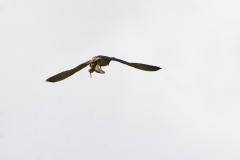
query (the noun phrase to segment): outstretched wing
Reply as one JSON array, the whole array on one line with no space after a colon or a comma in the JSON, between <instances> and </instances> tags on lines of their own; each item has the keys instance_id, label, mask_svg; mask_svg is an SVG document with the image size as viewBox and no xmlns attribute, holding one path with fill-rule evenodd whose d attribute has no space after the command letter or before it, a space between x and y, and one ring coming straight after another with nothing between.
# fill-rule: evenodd
<instances>
[{"instance_id":1,"label":"outstretched wing","mask_svg":"<svg viewBox=\"0 0 240 160\"><path fill-rule=\"evenodd\" d=\"M160 69L162 69L162 68L155 66L145 64L137 63L131 63L120 59L114 58L116 57L111 57L111 60L119 62L124 64L135 68L138 69L146 71L156 71Z\"/></svg>"},{"instance_id":2,"label":"outstretched wing","mask_svg":"<svg viewBox=\"0 0 240 160\"><path fill-rule=\"evenodd\" d=\"M80 70L86 67L91 61L90 59L89 61L85 62L74 68L63 72L57 74L47 79L46 81L51 82L57 82L67 78L72 75L79 71Z\"/></svg>"}]
</instances>

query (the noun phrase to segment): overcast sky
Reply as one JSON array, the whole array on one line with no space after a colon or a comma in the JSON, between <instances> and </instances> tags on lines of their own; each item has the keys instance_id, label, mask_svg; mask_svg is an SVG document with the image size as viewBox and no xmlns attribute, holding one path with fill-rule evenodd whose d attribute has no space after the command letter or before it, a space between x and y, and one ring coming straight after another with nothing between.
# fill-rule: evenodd
<instances>
[{"instance_id":1,"label":"overcast sky","mask_svg":"<svg viewBox=\"0 0 240 160\"><path fill-rule=\"evenodd\" d=\"M84 0L33 0L0 0L0 7L0 146L0 160L160 160L240 160L240 155L240 47L240 12L238 0L144 0ZM96 55L103 55L120 58L127 61L150 64L162 67L162 70L155 72L146 72L129 67L116 62L111 62L109 66L101 68L107 73L103 75L94 73L91 79L87 67L66 80L56 83L44 82L47 78L65 70L70 69L90 59Z\"/></svg>"}]
</instances>

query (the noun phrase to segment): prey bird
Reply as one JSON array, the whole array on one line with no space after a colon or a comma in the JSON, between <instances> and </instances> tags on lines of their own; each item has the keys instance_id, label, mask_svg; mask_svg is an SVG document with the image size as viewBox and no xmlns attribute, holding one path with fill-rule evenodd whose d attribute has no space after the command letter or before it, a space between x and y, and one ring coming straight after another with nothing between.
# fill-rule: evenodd
<instances>
[{"instance_id":1,"label":"prey bird","mask_svg":"<svg viewBox=\"0 0 240 160\"><path fill-rule=\"evenodd\" d=\"M91 73L95 72L102 74L106 73L101 69L102 66L106 66L109 65L110 61L116 61L134 68L146 71L156 71L163 68L155 66L145 64L137 63L133 63L127 62L123 60L113 57L111 57L99 55L94 57L90 60L83 63L74 68L57 74L47 79L46 81L51 82L57 82L65 79L79 71L84 68L88 65L90 66L89 72L91 78Z\"/></svg>"}]
</instances>

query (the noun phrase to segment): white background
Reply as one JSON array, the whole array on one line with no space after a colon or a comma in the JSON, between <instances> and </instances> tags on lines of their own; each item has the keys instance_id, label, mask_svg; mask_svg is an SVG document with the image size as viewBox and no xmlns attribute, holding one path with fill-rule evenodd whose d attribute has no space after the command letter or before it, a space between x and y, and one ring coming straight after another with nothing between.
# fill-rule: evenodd
<instances>
[{"instance_id":1,"label":"white background","mask_svg":"<svg viewBox=\"0 0 240 160\"><path fill-rule=\"evenodd\" d=\"M140 0L67 0L0 0L0 160L160 160L240 160L240 71L240 16L239 1L235 0L148 0L144 1ZM75 67L96 55L103 55L116 57L131 62L145 63L160 66L162 70L155 72L146 72L129 67L116 62L111 62L109 66L102 69L107 73L103 75L94 73L91 79L87 67L66 80L56 83L46 83L46 79L60 72Z\"/></svg>"}]
</instances>

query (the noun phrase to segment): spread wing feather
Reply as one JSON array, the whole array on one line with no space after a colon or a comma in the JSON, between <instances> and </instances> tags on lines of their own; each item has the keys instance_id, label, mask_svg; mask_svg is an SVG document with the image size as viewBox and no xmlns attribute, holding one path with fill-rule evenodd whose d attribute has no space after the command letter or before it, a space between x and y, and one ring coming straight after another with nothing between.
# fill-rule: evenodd
<instances>
[{"instance_id":1,"label":"spread wing feather","mask_svg":"<svg viewBox=\"0 0 240 160\"><path fill-rule=\"evenodd\" d=\"M114 58L116 57L112 57L111 60L119 62L132 67L138 69L146 71L156 71L162 68L159 67L150 65L138 63L131 63L120 59Z\"/></svg>"},{"instance_id":2,"label":"spread wing feather","mask_svg":"<svg viewBox=\"0 0 240 160\"><path fill-rule=\"evenodd\" d=\"M72 75L84 68L92 61L90 60L86 62L85 62L74 68L66 71L64 71L53 76L47 79L46 81L51 82L57 82L67 78Z\"/></svg>"}]
</instances>

